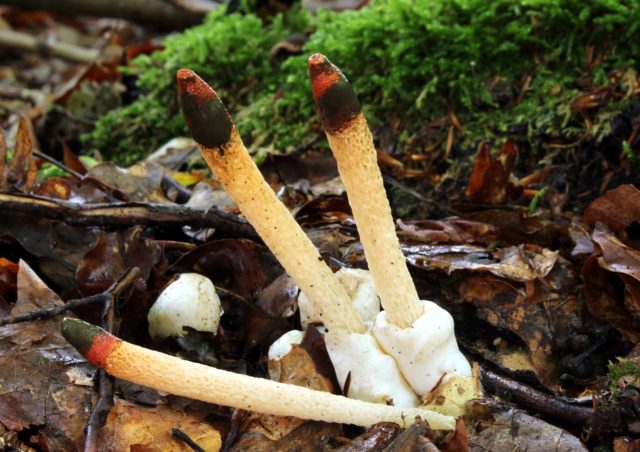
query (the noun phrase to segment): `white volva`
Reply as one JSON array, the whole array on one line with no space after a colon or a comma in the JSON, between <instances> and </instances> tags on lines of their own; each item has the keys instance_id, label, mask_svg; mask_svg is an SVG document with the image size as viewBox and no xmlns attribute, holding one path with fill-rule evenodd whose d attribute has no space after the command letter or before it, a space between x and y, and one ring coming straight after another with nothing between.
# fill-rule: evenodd
<instances>
[{"instance_id":1,"label":"white volva","mask_svg":"<svg viewBox=\"0 0 640 452\"><path fill-rule=\"evenodd\" d=\"M161 340L173 334L181 334L186 332L183 327L187 326L199 331L216 333L222 312L220 301L213 284L208 278L196 273L183 273L178 278L164 289L151 308L148 313L149 333L154 340Z\"/></svg>"},{"instance_id":2,"label":"white volva","mask_svg":"<svg viewBox=\"0 0 640 452\"><path fill-rule=\"evenodd\" d=\"M422 301L424 309L423 313L409 328L401 328L389 322L385 310L379 313L373 325L373 334L380 344L384 351L395 358L402 373L417 394L423 395L432 390L441 379L451 374L462 376L471 376L471 368L469 363L459 350L454 333L454 321L449 313L431 301Z\"/></svg>"}]
</instances>

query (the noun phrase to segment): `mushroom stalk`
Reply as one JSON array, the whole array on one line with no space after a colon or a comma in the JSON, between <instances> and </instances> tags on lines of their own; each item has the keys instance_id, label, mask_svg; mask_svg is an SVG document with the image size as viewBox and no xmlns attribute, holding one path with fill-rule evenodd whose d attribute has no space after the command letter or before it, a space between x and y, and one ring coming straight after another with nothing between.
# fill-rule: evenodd
<instances>
[{"instance_id":1,"label":"mushroom stalk","mask_svg":"<svg viewBox=\"0 0 640 452\"><path fill-rule=\"evenodd\" d=\"M337 161L340 176L345 186L369 267L383 307L391 323L401 328L409 328L423 313L423 308L408 270L405 258L401 250L377 161L377 155L370 130L360 108L359 102L353 90L341 71L321 54L312 55L308 62L314 98L322 120L329 144Z\"/></svg>"},{"instance_id":2,"label":"mushroom stalk","mask_svg":"<svg viewBox=\"0 0 640 452\"><path fill-rule=\"evenodd\" d=\"M353 332L362 332L366 330L364 324L353 307L347 294L322 258L313 244L264 179L245 147L226 109L213 89L191 70L181 69L177 74L180 101L186 121L208 164L226 191L296 283L321 313L323 322L329 329L338 328Z\"/></svg>"},{"instance_id":3,"label":"mushroom stalk","mask_svg":"<svg viewBox=\"0 0 640 452\"><path fill-rule=\"evenodd\" d=\"M279 416L293 416L298 418L367 426L380 422L394 422L403 427L410 425L419 417L427 421L433 430L452 430L456 424L454 418L419 408L400 408L379 404L364 402L306 388L238 374L187 361L125 342L94 325L76 319L64 318L62 335L95 366L104 369L112 376L169 393L207 402Z\"/></svg>"}]
</instances>

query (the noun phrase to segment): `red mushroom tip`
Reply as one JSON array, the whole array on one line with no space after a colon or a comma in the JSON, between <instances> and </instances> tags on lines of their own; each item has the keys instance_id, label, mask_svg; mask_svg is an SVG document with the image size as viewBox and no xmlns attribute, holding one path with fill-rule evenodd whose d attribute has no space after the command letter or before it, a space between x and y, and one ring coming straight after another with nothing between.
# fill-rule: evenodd
<instances>
[{"instance_id":1,"label":"red mushroom tip","mask_svg":"<svg viewBox=\"0 0 640 452\"><path fill-rule=\"evenodd\" d=\"M104 330L94 325L77 319L69 318L64 318L62 326L62 333L66 340L78 350L90 363L99 368L104 368L106 364L106 360L113 350L121 341L117 338Z\"/></svg>"},{"instance_id":2,"label":"red mushroom tip","mask_svg":"<svg viewBox=\"0 0 640 452\"><path fill-rule=\"evenodd\" d=\"M179 69L176 75L180 102L184 116L193 137L200 144L209 148L219 147L229 140L233 126L230 116L215 91L193 71L188 69Z\"/></svg>"},{"instance_id":3,"label":"red mushroom tip","mask_svg":"<svg viewBox=\"0 0 640 452\"><path fill-rule=\"evenodd\" d=\"M342 129L348 125L350 121L360 113L361 109L356 95L346 78L339 69L324 56L320 54L313 54L308 61L308 65L314 98L325 128L329 132L334 132Z\"/></svg>"}]
</instances>

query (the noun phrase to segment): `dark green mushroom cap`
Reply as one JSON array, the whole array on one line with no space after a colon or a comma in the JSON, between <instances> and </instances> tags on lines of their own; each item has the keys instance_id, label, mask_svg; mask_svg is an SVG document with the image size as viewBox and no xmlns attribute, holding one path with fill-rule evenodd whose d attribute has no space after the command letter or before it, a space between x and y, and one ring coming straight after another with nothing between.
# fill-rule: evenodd
<instances>
[{"instance_id":1,"label":"dark green mushroom cap","mask_svg":"<svg viewBox=\"0 0 640 452\"><path fill-rule=\"evenodd\" d=\"M224 105L213 89L195 73L188 69L181 69L176 73L180 102L184 116L193 137L201 145L208 148L217 148L229 141L233 126L231 119Z\"/></svg>"},{"instance_id":2,"label":"dark green mushroom cap","mask_svg":"<svg viewBox=\"0 0 640 452\"><path fill-rule=\"evenodd\" d=\"M326 131L335 132L345 128L361 111L360 104L354 91L342 72L324 56L320 54L313 54L308 61L308 65L314 98Z\"/></svg>"}]
</instances>

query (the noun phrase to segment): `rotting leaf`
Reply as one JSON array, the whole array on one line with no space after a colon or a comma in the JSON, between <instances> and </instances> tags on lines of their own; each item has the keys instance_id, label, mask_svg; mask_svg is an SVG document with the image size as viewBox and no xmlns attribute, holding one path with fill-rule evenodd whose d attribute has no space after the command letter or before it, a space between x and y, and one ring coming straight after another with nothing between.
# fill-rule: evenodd
<instances>
[{"instance_id":1,"label":"rotting leaf","mask_svg":"<svg viewBox=\"0 0 640 452\"><path fill-rule=\"evenodd\" d=\"M265 253L264 249L258 245L248 240L223 239L209 242L201 245L188 252L173 265L174 269L182 271L194 271L210 278L215 284L233 292L248 301L253 300L264 287L267 280L267 272L273 272L282 267L275 265L263 265L261 259ZM270 264L274 263L274 258L269 257Z\"/></svg>"},{"instance_id":2,"label":"rotting leaf","mask_svg":"<svg viewBox=\"0 0 640 452\"><path fill-rule=\"evenodd\" d=\"M502 249L493 253L488 253L484 248L471 245L415 245L403 247L409 263L419 268L428 269L438 269L450 273L457 270L467 270L483 272L487 271L499 276L515 281L524 282L542 279L549 273L556 263L560 252L532 246L515 246Z\"/></svg>"},{"instance_id":3,"label":"rotting leaf","mask_svg":"<svg viewBox=\"0 0 640 452\"><path fill-rule=\"evenodd\" d=\"M32 155L33 146L30 129L26 117L21 116L19 122L15 147L11 160L7 162L8 153L4 133L0 139L0 176L0 191L18 191L27 192L35 182L36 178L36 171L35 162Z\"/></svg>"},{"instance_id":4,"label":"rotting leaf","mask_svg":"<svg viewBox=\"0 0 640 452\"><path fill-rule=\"evenodd\" d=\"M58 221L42 219L35 221L33 216L16 212L10 215L3 216L0 226L0 235L8 236L17 242L29 253L38 259L38 272L49 281L53 281L63 295L68 292L75 292L76 288L75 279L75 270L84 255L94 247L98 238L98 232L94 229L67 225L66 223Z\"/></svg>"},{"instance_id":5,"label":"rotting leaf","mask_svg":"<svg viewBox=\"0 0 640 452\"><path fill-rule=\"evenodd\" d=\"M624 335L626 339L636 343L640 340L640 336L637 332L640 325L640 252L626 245L615 236L601 223L597 223L592 235L592 239L598 246L602 255L598 257L594 255L585 262L583 272L586 287L587 305L593 315L609 322ZM612 274L617 274L624 285L624 291L616 290L617 284L608 278ZM601 269L606 270L606 273L594 267L596 261Z\"/></svg>"},{"instance_id":6,"label":"rotting leaf","mask_svg":"<svg viewBox=\"0 0 640 452\"><path fill-rule=\"evenodd\" d=\"M420 420L403 431L385 448L385 452L439 452L439 450L433 443L430 438L431 431L426 422Z\"/></svg>"},{"instance_id":7,"label":"rotting leaf","mask_svg":"<svg viewBox=\"0 0 640 452\"><path fill-rule=\"evenodd\" d=\"M78 264L76 271L76 282L85 294L96 294L104 291L118 279L127 269L135 266L141 269L141 280L147 280L153 267L162 259L162 251L160 247L155 241L142 237L143 228L135 227L122 232L106 233L102 232L93 249L86 254Z\"/></svg>"},{"instance_id":8,"label":"rotting leaf","mask_svg":"<svg viewBox=\"0 0 640 452\"><path fill-rule=\"evenodd\" d=\"M620 280L599 265L598 257L594 255L588 258L585 262L582 269L582 278L584 282L584 292L586 304L589 311L593 316L609 323L622 335L624 339L635 344L640 343L640 322L630 316L622 301L623 297L623 288Z\"/></svg>"},{"instance_id":9,"label":"rotting leaf","mask_svg":"<svg viewBox=\"0 0 640 452\"><path fill-rule=\"evenodd\" d=\"M484 399L470 402L467 414L464 418L469 436L469 445L471 450L477 451L490 450L494 452L512 452L516 450L539 451L585 452L588 450L578 438L566 431L499 402L488 399Z\"/></svg>"},{"instance_id":10,"label":"rotting leaf","mask_svg":"<svg viewBox=\"0 0 640 452\"><path fill-rule=\"evenodd\" d=\"M471 275L457 275L450 284L454 293L449 294L456 303L470 303L477 308L477 316L500 330L510 331L521 339L526 346L537 376L543 384L554 388L558 384L556 370L561 345L581 327L580 307L577 296L576 278L570 263L559 257L558 263L543 281L536 282L532 290L527 291L526 285L502 279L488 273Z\"/></svg>"},{"instance_id":11,"label":"rotting leaf","mask_svg":"<svg viewBox=\"0 0 640 452\"><path fill-rule=\"evenodd\" d=\"M509 190L511 172L518 152L513 142L508 141L501 148L497 158L493 158L486 142L482 142L478 151L473 168L466 190L466 196L472 203L498 205L506 203Z\"/></svg>"},{"instance_id":12,"label":"rotting leaf","mask_svg":"<svg viewBox=\"0 0 640 452\"><path fill-rule=\"evenodd\" d=\"M156 163L145 161L132 166L127 169L120 168L110 162L101 163L93 167L87 172L87 176L94 178L109 186L114 187L120 191L127 194L129 200L140 202L165 203L169 202L161 186L164 173L164 169Z\"/></svg>"},{"instance_id":13,"label":"rotting leaf","mask_svg":"<svg viewBox=\"0 0 640 452\"><path fill-rule=\"evenodd\" d=\"M592 202L585 210L583 216L583 221L589 225L593 225L598 222L604 223L615 232L621 231L628 227L635 222L640 222L640 190L629 184L620 186L607 192Z\"/></svg>"},{"instance_id":14,"label":"rotting leaf","mask_svg":"<svg viewBox=\"0 0 640 452\"><path fill-rule=\"evenodd\" d=\"M384 450L397 437L401 430L397 424L393 423L379 423L370 427L368 431L356 437L348 444L337 448L335 452L359 452Z\"/></svg>"},{"instance_id":15,"label":"rotting leaf","mask_svg":"<svg viewBox=\"0 0 640 452\"><path fill-rule=\"evenodd\" d=\"M2 384L0 398L0 422L15 432L34 427L33 439L42 449L61 451L82 449L84 438L84 430L89 413L87 407L91 405L92 387L77 384L79 375L92 376L95 371L60 334L61 318L56 318L0 327L0 380ZM63 303L55 293L51 291L25 263L21 261L18 276L18 298L12 314L17 315L39 308L52 307Z\"/></svg>"},{"instance_id":16,"label":"rotting leaf","mask_svg":"<svg viewBox=\"0 0 640 452\"><path fill-rule=\"evenodd\" d=\"M450 217L439 221L433 220L425 220L406 223L401 220L397 221L399 232L399 236L413 241L434 243L435 242L453 244L472 243L488 244L495 241L500 231L495 227L489 224L468 220L458 217Z\"/></svg>"}]
</instances>

